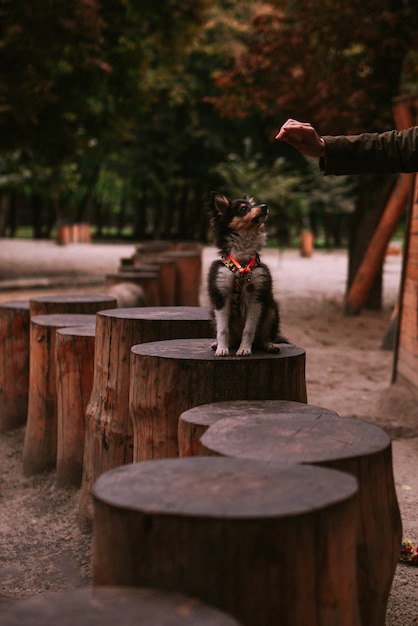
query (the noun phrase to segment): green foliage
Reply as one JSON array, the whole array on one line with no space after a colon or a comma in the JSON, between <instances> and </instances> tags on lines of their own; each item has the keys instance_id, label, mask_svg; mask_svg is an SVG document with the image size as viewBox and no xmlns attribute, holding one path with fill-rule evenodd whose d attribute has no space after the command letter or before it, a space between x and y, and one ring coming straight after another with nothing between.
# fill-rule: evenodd
<instances>
[{"instance_id":1,"label":"green foliage","mask_svg":"<svg viewBox=\"0 0 418 626\"><path fill-rule=\"evenodd\" d=\"M206 238L206 213L201 209L211 190L223 187L228 194L250 193L269 204L273 217L299 222L314 206L323 211L351 211L352 204L351 181L325 179L303 160L270 141L275 126L288 115L311 119L333 131L373 124L374 129L390 120L390 99L400 85L412 94L417 83L417 11L412 0L395 3L379 0L372 7L357 0L347 3L303 1L205 0L61 0L33 3L26 0L0 1L0 192L36 200L36 233L46 232L41 223L64 219L86 219L96 223L100 234L109 223L120 233L128 223L138 236Z\"/></svg>"}]
</instances>

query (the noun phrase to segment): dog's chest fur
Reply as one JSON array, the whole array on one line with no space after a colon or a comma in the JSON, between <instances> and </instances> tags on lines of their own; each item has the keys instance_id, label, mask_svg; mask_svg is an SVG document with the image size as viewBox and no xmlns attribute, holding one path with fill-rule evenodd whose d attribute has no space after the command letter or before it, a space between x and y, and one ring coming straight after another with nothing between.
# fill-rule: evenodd
<instances>
[{"instance_id":1,"label":"dog's chest fur","mask_svg":"<svg viewBox=\"0 0 418 626\"><path fill-rule=\"evenodd\" d=\"M240 199L230 201L222 194L213 194L211 204L211 224L215 242L219 249L221 258L213 262L210 268L208 278L208 288L216 329L216 342L214 346L217 356L228 356L230 348L237 348L236 355L245 356L252 353L253 344L262 349L272 352L281 350L275 340L279 337L279 313L278 306L273 297L271 275L267 266L260 261L259 254L266 241L264 223L267 218L267 207L263 204L258 205L246 194Z\"/></svg>"}]
</instances>

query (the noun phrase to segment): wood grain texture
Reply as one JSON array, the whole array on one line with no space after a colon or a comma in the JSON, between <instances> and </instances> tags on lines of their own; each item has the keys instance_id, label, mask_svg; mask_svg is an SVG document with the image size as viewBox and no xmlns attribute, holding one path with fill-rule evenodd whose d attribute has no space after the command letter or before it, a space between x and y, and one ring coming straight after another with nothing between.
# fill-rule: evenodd
<instances>
[{"instance_id":1,"label":"wood grain texture","mask_svg":"<svg viewBox=\"0 0 418 626\"><path fill-rule=\"evenodd\" d=\"M300 415L305 412L318 415L331 413L337 415L334 411L321 407L317 407L303 403L283 400L244 401L231 401L210 403L197 406L185 411L180 415L178 429L179 456L203 456L213 454L210 450L202 444L201 439L208 428L220 419L231 418L238 419L247 417L251 415L258 415L273 414L278 417L284 414Z\"/></svg>"},{"instance_id":2,"label":"wood grain texture","mask_svg":"<svg viewBox=\"0 0 418 626\"><path fill-rule=\"evenodd\" d=\"M23 473L28 476L56 467L57 441L57 411L55 346L56 330L64 327L94 324L96 316L83 314L57 314L49 315L32 316L30 324L30 354L28 411L23 450Z\"/></svg>"},{"instance_id":3,"label":"wood grain texture","mask_svg":"<svg viewBox=\"0 0 418 626\"><path fill-rule=\"evenodd\" d=\"M305 350L291 345L283 345L281 352L276 354L256 353L247 357L230 356L225 358L216 357L212 349L210 340L178 340L155 342L134 346L131 351L130 412L133 426L134 462L155 458L174 457L178 455L178 421L183 411L195 406L215 401L282 399L306 402Z\"/></svg>"},{"instance_id":4,"label":"wood grain texture","mask_svg":"<svg viewBox=\"0 0 418 626\"><path fill-rule=\"evenodd\" d=\"M33 296L30 300L30 313L31 317L36 315L59 314L75 313L76 314L93 314L103 309L110 309L117 306L117 301L114 297L103 294L96 295L80 294L61 295Z\"/></svg>"},{"instance_id":5,"label":"wood grain texture","mask_svg":"<svg viewBox=\"0 0 418 626\"><path fill-rule=\"evenodd\" d=\"M157 341L179 337L209 337L212 332L209 309L201 307L139 307L114 309L110 311L102 311L96 315L95 367L92 391L86 412L85 450L83 464L83 474L78 519L81 526L87 528L90 524L92 515L91 490L94 483L100 474L117 466L132 462L133 458L133 433L129 409L130 363L130 350L133 345L151 341Z\"/></svg>"},{"instance_id":6,"label":"wood grain texture","mask_svg":"<svg viewBox=\"0 0 418 626\"><path fill-rule=\"evenodd\" d=\"M263 412L263 403L248 403L247 407L239 407L240 416L232 415L218 420L210 426L202 437L201 446L211 452L235 458L260 460L276 462L313 464L338 469L356 477L359 484L359 503L357 521L357 551L359 598L363 626L380 626L384 623L389 594L399 555L399 548L402 538L401 520L393 476L391 443L388 434L376 426L321 410L316 407L299 411L293 408L287 413L276 412L274 403L269 403ZM223 415L227 416L228 408L223 406Z\"/></svg>"},{"instance_id":7,"label":"wood grain texture","mask_svg":"<svg viewBox=\"0 0 418 626\"><path fill-rule=\"evenodd\" d=\"M147 586L165 588L195 596L231 614L247 626L299 626L307 624L311 626L352 626L359 623L357 601L355 551L355 497L358 482L352 477L334 470L300 465L284 465L236 459L202 457L146 461L118 468L101 476L95 486L93 584Z\"/></svg>"},{"instance_id":8,"label":"wood grain texture","mask_svg":"<svg viewBox=\"0 0 418 626\"><path fill-rule=\"evenodd\" d=\"M58 486L74 486L79 487L81 483L84 452L85 424L85 412L91 393L93 381L94 365L95 324L88 326L58 329L56 333L57 432L57 452L56 481Z\"/></svg>"},{"instance_id":9,"label":"wood grain texture","mask_svg":"<svg viewBox=\"0 0 418 626\"><path fill-rule=\"evenodd\" d=\"M19 427L25 424L27 417L29 381L29 300L10 301L0 304L0 432Z\"/></svg>"}]
</instances>

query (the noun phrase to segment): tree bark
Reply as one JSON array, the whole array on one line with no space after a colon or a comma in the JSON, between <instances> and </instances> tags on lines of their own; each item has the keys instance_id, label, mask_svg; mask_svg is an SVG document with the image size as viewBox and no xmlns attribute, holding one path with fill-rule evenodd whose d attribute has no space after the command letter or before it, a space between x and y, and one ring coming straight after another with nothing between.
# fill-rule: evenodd
<instances>
[{"instance_id":1,"label":"tree bark","mask_svg":"<svg viewBox=\"0 0 418 626\"><path fill-rule=\"evenodd\" d=\"M134 345L131 351L130 411L133 427L134 461L178 456L178 422L182 412L194 406L216 401L283 399L306 402L305 361L305 350L291 345L283 345L281 352L277 354L257 353L247 357L232 356L225 358L216 357L208 339L190 339L154 342L143 345Z\"/></svg>"},{"instance_id":2,"label":"tree bark","mask_svg":"<svg viewBox=\"0 0 418 626\"><path fill-rule=\"evenodd\" d=\"M0 304L0 432L19 427L25 424L27 418L29 379L29 300L11 301Z\"/></svg>"},{"instance_id":3,"label":"tree bark","mask_svg":"<svg viewBox=\"0 0 418 626\"><path fill-rule=\"evenodd\" d=\"M390 589L397 564L402 537L401 520L393 476L391 443L388 435L381 428L353 419L340 417L334 413L318 407L295 407L290 405L287 413L282 403L278 403L278 411L273 403L248 403L248 407L241 406L239 417L228 417L228 409L224 409L225 419L220 419L210 426L202 438L201 445L212 453L235 458L266 460L283 463L300 463L330 467L353 475L359 483L359 496L356 525L357 529L356 538L358 594L361 617L363 626L380 626L384 624Z\"/></svg>"},{"instance_id":4,"label":"tree bark","mask_svg":"<svg viewBox=\"0 0 418 626\"><path fill-rule=\"evenodd\" d=\"M94 362L95 324L88 326L58 329L56 333L57 433L57 457L56 480L58 486L80 486L81 482L84 451L85 424L85 411L90 397L93 382Z\"/></svg>"},{"instance_id":5,"label":"tree bark","mask_svg":"<svg viewBox=\"0 0 418 626\"><path fill-rule=\"evenodd\" d=\"M307 624L318 626L351 626L359 624L356 582L355 533L357 483L351 476L331 469L226 458L196 458L156 460L128 465L101 476L95 486L93 565L93 581L95 585L157 586L194 596L233 615L245 626L298 626Z\"/></svg>"},{"instance_id":6,"label":"tree bark","mask_svg":"<svg viewBox=\"0 0 418 626\"><path fill-rule=\"evenodd\" d=\"M92 515L91 491L95 481L100 474L117 466L133 462L133 434L129 408L130 364L130 351L132 346L146 342L166 340L175 337L211 337L212 329L209 310L198 307L141 307L120 309L99 312L96 317L95 368L92 392L86 411L86 428L82 483L78 516L79 525L83 528L89 529Z\"/></svg>"},{"instance_id":7,"label":"tree bark","mask_svg":"<svg viewBox=\"0 0 418 626\"><path fill-rule=\"evenodd\" d=\"M94 325L95 319L94 315L74 314L62 314L58 315L43 315L31 317L30 326L30 354L28 411L23 450L23 473L28 476L56 467L57 443L57 407L55 353L55 343L56 329L66 327L84 325L88 323Z\"/></svg>"}]
</instances>

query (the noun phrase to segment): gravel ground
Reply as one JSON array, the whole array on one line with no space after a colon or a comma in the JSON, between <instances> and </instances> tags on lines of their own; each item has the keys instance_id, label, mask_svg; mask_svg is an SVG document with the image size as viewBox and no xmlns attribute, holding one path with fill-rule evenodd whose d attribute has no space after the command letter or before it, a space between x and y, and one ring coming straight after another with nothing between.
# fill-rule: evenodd
<instances>
[{"instance_id":1,"label":"gravel ground","mask_svg":"<svg viewBox=\"0 0 418 626\"><path fill-rule=\"evenodd\" d=\"M384 427L392 437L395 481L403 521L404 535L418 545L418 483L417 460L418 456L417 393L399 384L391 385L392 353L380 349L398 293L401 264L400 256L388 256L384 268L384 306L381 312L365 312L355 317L344 317L342 311L348 258L344 252L315 252L311 259L302 258L297 251L266 250L264 257L272 269L276 293L281 305L283 334L307 351L308 402L337 411L341 415L354 416ZM22 476L21 463L24 428L0 434L0 497L3 505L0 509L1 552L0 571L0 604L46 591L85 586L91 582L91 557L90 536L81 534L76 523L78 491L56 488L54 472L27 479ZM104 274L116 271L121 258L133 255L134 245L80 244L58 246L55 242L0 239L0 300L25 299L40 292L36 286L45 281L42 293L101 293ZM418 568L399 563L395 576L385 626L410 626L418 623ZM207 247L204 251L203 277L215 251ZM204 277L202 283L201 304L207 304Z\"/></svg>"}]
</instances>

